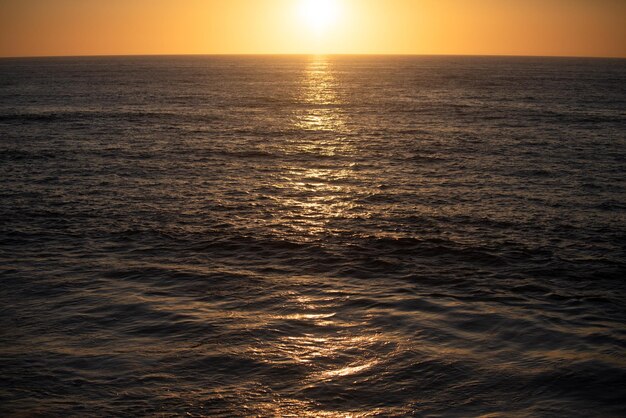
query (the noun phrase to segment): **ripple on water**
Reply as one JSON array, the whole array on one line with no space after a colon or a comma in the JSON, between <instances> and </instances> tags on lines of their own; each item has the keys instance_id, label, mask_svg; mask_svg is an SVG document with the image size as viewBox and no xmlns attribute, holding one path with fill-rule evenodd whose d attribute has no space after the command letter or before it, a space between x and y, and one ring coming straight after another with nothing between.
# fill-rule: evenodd
<instances>
[{"instance_id":1,"label":"ripple on water","mask_svg":"<svg viewBox=\"0 0 626 418\"><path fill-rule=\"evenodd\" d=\"M436 416L625 416L624 271L625 135L624 60L427 57L132 57L0 61L0 192L0 411L7 416Z\"/></svg>"}]
</instances>

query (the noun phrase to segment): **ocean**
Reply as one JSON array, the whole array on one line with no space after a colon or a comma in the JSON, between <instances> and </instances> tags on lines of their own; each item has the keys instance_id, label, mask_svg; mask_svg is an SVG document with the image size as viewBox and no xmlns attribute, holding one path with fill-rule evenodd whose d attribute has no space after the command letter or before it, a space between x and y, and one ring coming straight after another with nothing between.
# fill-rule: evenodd
<instances>
[{"instance_id":1,"label":"ocean","mask_svg":"<svg viewBox=\"0 0 626 418\"><path fill-rule=\"evenodd\" d=\"M60 416L361 417L447 416L620 417L626 412L626 60L565 58L358 56L166 56L16 59L0 59L0 412L4 416Z\"/></svg>"}]
</instances>

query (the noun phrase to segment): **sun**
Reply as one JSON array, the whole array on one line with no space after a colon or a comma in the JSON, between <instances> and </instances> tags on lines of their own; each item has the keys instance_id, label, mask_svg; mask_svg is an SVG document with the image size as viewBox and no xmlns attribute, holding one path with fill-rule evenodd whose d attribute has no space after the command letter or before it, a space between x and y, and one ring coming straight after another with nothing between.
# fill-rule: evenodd
<instances>
[{"instance_id":1,"label":"sun","mask_svg":"<svg viewBox=\"0 0 626 418\"><path fill-rule=\"evenodd\" d=\"M300 0L300 15L304 23L312 30L318 33L326 32L338 19L340 14L340 6L338 0Z\"/></svg>"}]
</instances>

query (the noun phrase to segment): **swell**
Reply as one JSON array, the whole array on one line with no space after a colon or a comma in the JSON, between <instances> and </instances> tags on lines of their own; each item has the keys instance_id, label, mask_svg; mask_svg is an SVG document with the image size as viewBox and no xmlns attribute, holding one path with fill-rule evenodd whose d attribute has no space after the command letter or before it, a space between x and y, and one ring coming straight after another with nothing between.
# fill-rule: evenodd
<instances>
[{"instance_id":1,"label":"swell","mask_svg":"<svg viewBox=\"0 0 626 418\"><path fill-rule=\"evenodd\" d=\"M2 61L0 118L0 409L4 415L217 416L624 416L625 287L623 145L624 62L499 58L421 57L332 57L322 63L305 57L139 57Z\"/></svg>"}]
</instances>

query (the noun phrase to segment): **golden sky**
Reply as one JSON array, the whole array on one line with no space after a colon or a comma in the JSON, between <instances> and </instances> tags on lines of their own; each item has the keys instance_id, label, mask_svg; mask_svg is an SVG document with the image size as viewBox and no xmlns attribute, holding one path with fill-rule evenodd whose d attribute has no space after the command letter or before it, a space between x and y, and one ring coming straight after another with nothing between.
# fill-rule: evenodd
<instances>
[{"instance_id":1,"label":"golden sky","mask_svg":"<svg viewBox=\"0 0 626 418\"><path fill-rule=\"evenodd\" d=\"M448 54L601 56L626 57L626 0L0 0L0 56L170 54L354 53L359 54Z\"/></svg>"}]
</instances>

